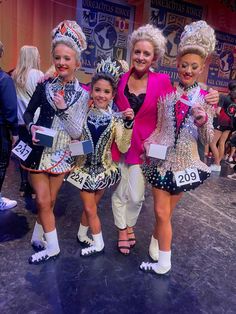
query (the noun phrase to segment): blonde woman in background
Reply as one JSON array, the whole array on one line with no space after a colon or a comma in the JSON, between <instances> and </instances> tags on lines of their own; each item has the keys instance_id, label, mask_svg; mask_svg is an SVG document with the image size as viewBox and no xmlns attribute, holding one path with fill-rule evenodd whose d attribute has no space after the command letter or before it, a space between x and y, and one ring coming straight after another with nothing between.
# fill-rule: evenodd
<instances>
[{"instance_id":1,"label":"blonde woman in background","mask_svg":"<svg viewBox=\"0 0 236 314\"><path fill-rule=\"evenodd\" d=\"M35 90L39 80L42 78L43 74L40 70L40 56L37 47L33 46L28 46L26 45L21 47L19 57L17 63L16 68L13 73L13 79L15 84L17 96L17 110L19 129L19 137L21 141L27 142L30 136L23 119L23 115ZM20 167L21 178L20 191L20 196L25 196L26 194L30 194L34 197L33 191L28 181L28 172ZM37 114L34 119L37 120Z\"/></svg>"}]
</instances>

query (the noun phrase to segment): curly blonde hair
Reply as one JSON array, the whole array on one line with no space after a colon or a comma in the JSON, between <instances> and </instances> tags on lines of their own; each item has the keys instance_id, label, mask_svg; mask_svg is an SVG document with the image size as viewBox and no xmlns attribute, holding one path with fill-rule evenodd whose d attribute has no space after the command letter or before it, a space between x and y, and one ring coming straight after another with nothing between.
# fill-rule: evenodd
<instances>
[{"instance_id":1,"label":"curly blonde hair","mask_svg":"<svg viewBox=\"0 0 236 314\"><path fill-rule=\"evenodd\" d=\"M205 22L205 21L202 20L195 22L185 26L184 30L181 35L180 42L178 48L178 57L180 57L188 53L195 53L199 55L203 58L205 58L214 51L216 41L214 29L210 26Z\"/></svg>"},{"instance_id":2,"label":"curly blonde hair","mask_svg":"<svg viewBox=\"0 0 236 314\"><path fill-rule=\"evenodd\" d=\"M154 26L150 24L146 24L146 25L140 27L131 34L130 39L130 47L132 51L134 46L138 41L143 40L148 41L153 45L154 49L154 55L157 62L165 53L165 49L167 41L163 34L161 30Z\"/></svg>"}]
</instances>

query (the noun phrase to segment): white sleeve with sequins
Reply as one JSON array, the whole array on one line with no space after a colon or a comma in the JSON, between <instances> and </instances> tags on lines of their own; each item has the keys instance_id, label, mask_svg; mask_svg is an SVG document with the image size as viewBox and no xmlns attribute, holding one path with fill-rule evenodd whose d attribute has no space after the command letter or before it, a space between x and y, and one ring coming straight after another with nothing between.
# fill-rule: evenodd
<instances>
[{"instance_id":1,"label":"white sleeve with sequins","mask_svg":"<svg viewBox=\"0 0 236 314\"><path fill-rule=\"evenodd\" d=\"M73 139L78 139L81 135L83 127L84 122L87 115L88 109L88 104L89 96L85 91L80 97L77 102L64 111L60 114L58 115L65 130L70 136Z\"/></svg>"},{"instance_id":2,"label":"white sleeve with sequins","mask_svg":"<svg viewBox=\"0 0 236 314\"><path fill-rule=\"evenodd\" d=\"M119 119L115 121L115 141L120 152L122 153L126 153L130 147L132 134L132 128L125 128L124 123L125 122L121 119Z\"/></svg>"},{"instance_id":3,"label":"white sleeve with sequins","mask_svg":"<svg viewBox=\"0 0 236 314\"><path fill-rule=\"evenodd\" d=\"M150 151L149 150L150 144L154 144L156 142L156 138L159 133L160 133L162 124L164 109L164 104L165 102L163 98L162 98L158 101L157 106L157 113L158 111L157 118L157 124L155 129L151 134L144 142L144 147L146 152Z\"/></svg>"},{"instance_id":4,"label":"white sleeve with sequins","mask_svg":"<svg viewBox=\"0 0 236 314\"><path fill-rule=\"evenodd\" d=\"M207 121L203 126L199 127L198 128L198 132L200 141L205 145L211 143L213 139L214 135L213 119L214 115L214 108L210 105L206 103L204 103L203 107L208 116L208 120Z\"/></svg>"}]
</instances>

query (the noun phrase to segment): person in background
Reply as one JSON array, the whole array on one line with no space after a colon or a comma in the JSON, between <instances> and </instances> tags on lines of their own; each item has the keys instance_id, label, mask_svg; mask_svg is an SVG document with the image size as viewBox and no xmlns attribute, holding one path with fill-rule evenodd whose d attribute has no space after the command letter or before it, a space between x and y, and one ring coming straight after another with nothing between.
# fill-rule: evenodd
<instances>
[{"instance_id":1,"label":"person in background","mask_svg":"<svg viewBox=\"0 0 236 314\"><path fill-rule=\"evenodd\" d=\"M67 20L60 23L52 32L52 57L58 76L45 81L37 85L36 89L23 116L26 124L32 136L32 142L28 144L32 147L32 151L27 159L22 162L22 166L30 172L30 177L33 188L36 194L36 202L38 214L31 241L32 246L36 249L40 251L32 255L29 259L29 264L38 264L46 261L52 258L54 259L59 255L60 251L56 228L54 212L53 211L56 199L66 173L70 172L74 164L74 159L71 155L69 145L72 139L78 139L81 135L88 108L87 104L89 99L89 94L82 88L75 75L75 71L81 64L80 60L81 52L87 47L86 38L79 25L74 21ZM57 132L53 142L52 147L40 146L36 137L36 132L43 127L47 127ZM40 106L40 113L36 123L34 122L34 118L36 111Z\"/></svg>"},{"instance_id":2,"label":"person in background","mask_svg":"<svg viewBox=\"0 0 236 314\"><path fill-rule=\"evenodd\" d=\"M32 96L39 81L43 76L43 72L40 71L40 56L37 47L33 46L26 46L21 47L19 56L16 67L12 75L15 84L17 96L17 104L19 131L19 139L26 143L29 139L29 133L24 122L23 115L27 107ZM28 181L28 172L21 167L20 168L21 177L20 192L21 197L27 194L34 196L31 186ZM34 120L37 121L38 115L37 113L34 117Z\"/></svg>"},{"instance_id":3,"label":"person in background","mask_svg":"<svg viewBox=\"0 0 236 314\"><path fill-rule=\"evenodd\" d=\"M229 179L236 180L236 160L235 156L236 146L236 111L234 111L234 118L233 122L234 130L235 130L231 136L230 141L231 151L232 161L230 161L230 166L233 167L234 173L230 175L227 176ZM233 154L234 152L234 156Z\"/></svg>"},{"instance_id":4,"label":"person in background","mask_svg":"<svg viewBox=\"0 0 236 314\"><path fill-rule=\"evenodd\" d=\"M229 138L229 154L225 156L225 161L226 159L227 163L232 164L236 163L235 152L236 154L236 81L230 83L229 85L231 90L230 94L232 102L231 103L228 107L227 110L227 112L231 119L232 131Z\"/></svg>"},{"instance_id":5,"label":"person in background","mask_svg":"<svg viewBox=\"0 0 236 314\"><path fill-rule=\"evenodd\" d=\"M17 108L17 102L16 93L13 80L9 75L0 68L0 211L13 208L17 205L17 201L8 199L8 198L2 196L1 192L7 168L9 163L12 146L17 142L18 138L18 131ZM0 40L0 59L3 55L3 51L4 51L2 42Z\"/></svg>"},{"instance_id":6,"label":"person in background","mask_svg":"<svg viewBox=\"0 0 236 314\"><path fill-rule=\"evenodd\" d=\"M236 154L236 127L234 127L234 130L229 139L229 153L227 161L229 164L233 164L236 163L235 152Z\"/></svg>"},{"instance_id":7,"label":"person in background","mask_svg":"<svg viewBox=\"0 0 236 314\"><path fill-rule=\"evenodd\" d=\"M210 170L208 166L200 160L197 147L197 141L199 137L204 144L211 142L214 134L212 125L214 108L208 105L205 99L206 92L200 88L197 82L199 75L202 73L206 59L214 50L215 46L215 37L214 30L204 21L198 21L186 26L181 36L178 49L177 62L178 73L180 82L176 90L166 95L158 104L158 118L157 127L150 137L144 142L147 158L142 167L146 180L152 185L152 189L154 201L154 210L156 222L149 250L150 255L155 262L152 263L144 262L140 265L140 269L146 272L152 272L156 274L166 274L171 268L171 253L172 231L171 219L173 211L177 204L183 196L183 192L194 189L204 182L210 176ZM166 156L149 157L150 144L156 144L161 145L166 148Z\"/></svg>"},{"instance_id":8,"label":"person in background","mask_svg":"<svg viewBox=\"0 0 236 314\"><path fill-rule=\"evenodd\" d=\"M229 177L227 178L234 180L236 180L236 159L234 159L234 156L232 157L233 159L231 163L233 167L234 173L226 176ZM236 132L231 136L230 141L230 143L232 150L233 148L235 153L236 145ZM234 125L236 130L236 115L235 117L235 123Z\"/></svg>"},{"instance_id":9,"label":"person in background","mask_svg":"<svg viewBox=\"0 0 236 314\"><path fill-rule=\"evenodd\" d=\"M225 154L225 144L230 134L233 130L233 123L234 115L231 115L230 110L234 106L236 106L236 81L231 81L228 85L229 93L227 96L223 95L220 96L218 116L214 121L214 139L210 144L210 148L212 152L214 158L214 162L211 166L211 170L215 172L221 172L221 166L220 164Z\"/></svg>"}]
</instances>

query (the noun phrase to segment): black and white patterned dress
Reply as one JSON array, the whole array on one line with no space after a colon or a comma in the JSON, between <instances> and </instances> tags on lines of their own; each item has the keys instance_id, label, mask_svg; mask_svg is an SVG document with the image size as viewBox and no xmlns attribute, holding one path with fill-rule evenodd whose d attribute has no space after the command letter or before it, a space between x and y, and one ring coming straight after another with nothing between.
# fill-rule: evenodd
<instances>
[{"instance_id":1,"label":"black and white patterned dress","mask_svg":"<svg viewBox=\"0 0 236 314\"><path fill-rule=\"evenodd\" d=\"M46 172L54 174L66 173L71 170L76 159L70 155L69 144L71 143L71 139L78 139L81 135L84 123L88 110L87 104L89 99L89 93L82 88L77 80L68 83L63 86L64 97L67 107L65 110L58 110L53 101L54 93L62 89L62 85L60 79L56 78L57 79L50 79L47 81L38 85L24 114L24 118L27 125L33 122L34 115L37 109L40 108L40 114L36 123L37 125L46 127L57 131L57 135L53 142L53 147L46 147L34 145L31 141L27 144L33 149L29 156L25 161L22 161L22 167L30 171L37 172Z\"/></svg>"}]
</instances>

